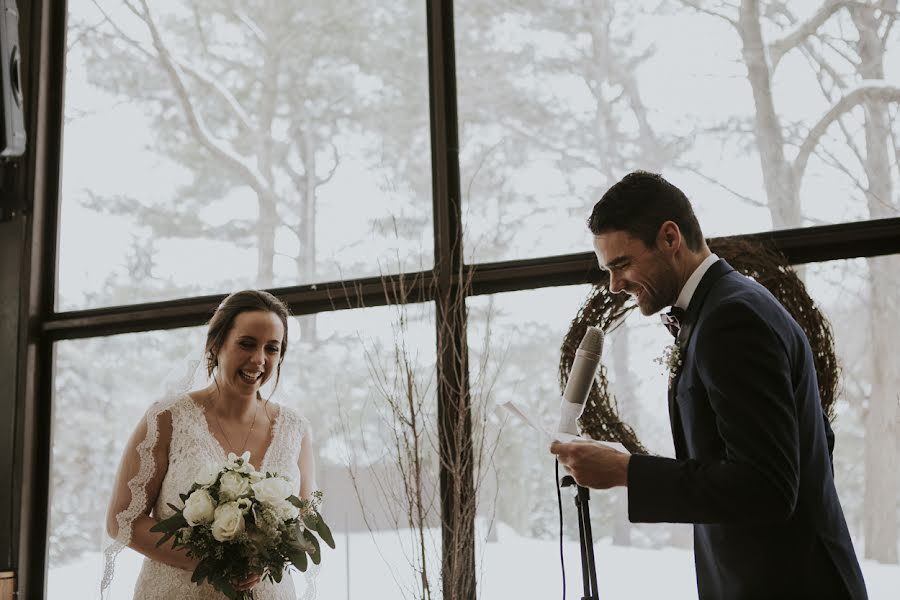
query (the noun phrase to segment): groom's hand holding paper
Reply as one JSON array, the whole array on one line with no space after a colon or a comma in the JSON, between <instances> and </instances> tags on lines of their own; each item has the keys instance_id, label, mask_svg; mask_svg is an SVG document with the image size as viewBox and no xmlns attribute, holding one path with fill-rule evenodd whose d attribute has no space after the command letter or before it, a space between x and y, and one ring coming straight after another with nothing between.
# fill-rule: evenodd
<instances>
[{"instance_id":1,"label":"groom's hand holding paper","mask_svg":"<svg viewBox=\"0 0 900 600\"><path fill-rule=\"evenodd\" d=\"M598 368L603 346L604 332L599 327L589 326L577 350L560 404L560 420L555 432L550 431L525 413L523 409L511 401L499 405L539 433L549 446L551 453L557 455L558 462L568 471L580 486L602 489L627 484L627 468L630 455L621 444L583 439L575 435L578 431L577 421L583 411Z\"/></svg>"},{"instance_id":2,"label":"groom's hand holding paper","mask_svg":"<svg viewBox=\"0 0 900 600\"><path fill-rule=\"evenodd\" d=\"M550 444L550 452L556 455L558 461L572 476L578 485L589 488L602 489L627 485L627 473L630 456L621 444L579 439L570 442L554 441ZM619 451L616 446L624 451Z\"/></svg>"},{"instance_id":3,"label":"groom's hand holding paper","mask_svg":"<svg viewBox=\"0 0 900 600\"><path fill-rule=\"evenodd\" d=\"M559 462L573 477L580 486L603 489L627 484L627 467L630 454L620 443L591 440L563 432L552 432L527 413L524 409L511 401L498 405L538 433L549 447L551 453L556 454Z\"/></svg>"}]
</instances>

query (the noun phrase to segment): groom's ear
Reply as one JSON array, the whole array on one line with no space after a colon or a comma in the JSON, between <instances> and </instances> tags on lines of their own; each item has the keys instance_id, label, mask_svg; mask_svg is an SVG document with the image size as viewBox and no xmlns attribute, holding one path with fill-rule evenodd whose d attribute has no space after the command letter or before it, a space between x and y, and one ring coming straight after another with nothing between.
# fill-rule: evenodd
<instances>
[{"instance_id":1,"label":"groom's ear","mask_svg":"<svg viewBox=\"0 0 900 600\"><path fill-rule=\"evenodd\" d=\"M679 227L674 221L665 221L660 227L658 231L656 243L659 249L669 253L673 253L681 247L682 237Z\"/></svg>"}]
</instances>

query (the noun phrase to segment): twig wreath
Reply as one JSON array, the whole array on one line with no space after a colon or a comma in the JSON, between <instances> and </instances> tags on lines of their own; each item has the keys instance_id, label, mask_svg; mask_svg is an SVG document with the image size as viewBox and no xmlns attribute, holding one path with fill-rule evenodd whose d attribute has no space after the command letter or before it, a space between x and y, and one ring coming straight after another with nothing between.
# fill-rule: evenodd
<instances>
[{"instance_id":1,"label":"twig wreath","mask_svg":"<svg viewBox=\"0 0 900 600\"><path fill-rule=\"evenodd\" d=\"M783 254L761 243L729 238L720 238L709 242L709 248L738 271L753 278L765 287L781 302L807 335L812 349L822 405L829 420L833 420L839 373L830 324L807 293L806 288ZM611 294L606 281L596 285L576 315L562 344L559 371L560 390L564 390L577 348L589 325L599 326L608 334L622 323L624 319L637 305L628 294ZM584 412L580 420L582 431L594 439L620 442L633 454L648 454L632 427L619 418L615 397L609 392L606 367L601 363L598 375L591 389Z\"/></svg>"}]
</instances>

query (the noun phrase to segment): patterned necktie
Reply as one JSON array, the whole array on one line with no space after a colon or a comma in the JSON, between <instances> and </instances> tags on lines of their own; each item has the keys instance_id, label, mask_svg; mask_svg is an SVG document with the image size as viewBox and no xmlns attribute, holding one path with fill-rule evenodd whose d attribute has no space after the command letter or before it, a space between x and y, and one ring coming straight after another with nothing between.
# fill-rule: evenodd
<instances>
[{"instance_id":1,"label":"patterned necktie","mask_svg":"<svg viewBox=\"0 0 900 600\"><path fill-rule=\"evenodd\" d=\"M681 308L673 306L670 311L670 312L660 315L662 322L667 329L671 333L673 337L677 338L680 331L682 322L685 314L685 310Z\"/></svg>"}]
</instances>

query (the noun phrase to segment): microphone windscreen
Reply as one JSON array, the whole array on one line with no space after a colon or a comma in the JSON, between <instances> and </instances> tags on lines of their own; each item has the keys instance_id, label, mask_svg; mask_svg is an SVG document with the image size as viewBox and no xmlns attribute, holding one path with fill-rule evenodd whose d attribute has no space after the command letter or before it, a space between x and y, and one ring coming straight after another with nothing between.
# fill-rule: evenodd
<instances>
[{"instance_id":1,"label":"microphone windscreen","mask_svg":"<svg viewBox=\"0 0 900 600\"><path fill-rule=\"evenodd\" d=\"M599 356L602 352L602 348L604 339L604 332L601 328L594 326L589 326L586 331L585 334L580 343L577 349L595 354Z\"/></svg>"},{"instance_id":2,"label":"microphone windscreen","mask_svg":"<svg viewBox=\"0 0 900 600\"><path fill-rule=\"evenodd\" d=\"M578 436L577 420L583 410L597 371L601 357L604 334L603 330L594 326L589 326L575 354L563 395L563 399L560 407L560 419L558 431Z\"/></svg>"}]
</instances>

